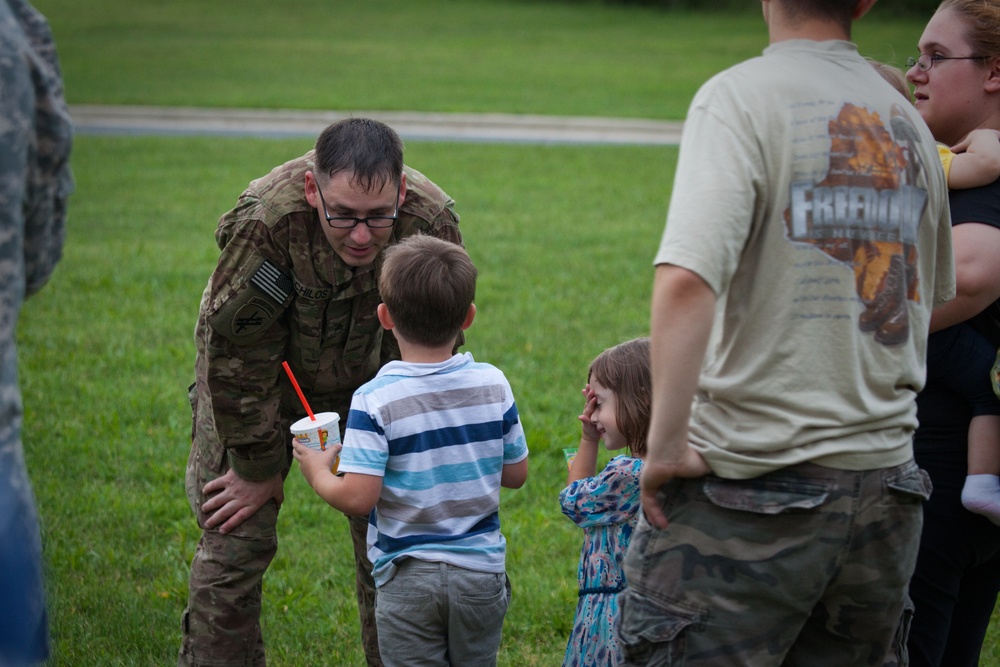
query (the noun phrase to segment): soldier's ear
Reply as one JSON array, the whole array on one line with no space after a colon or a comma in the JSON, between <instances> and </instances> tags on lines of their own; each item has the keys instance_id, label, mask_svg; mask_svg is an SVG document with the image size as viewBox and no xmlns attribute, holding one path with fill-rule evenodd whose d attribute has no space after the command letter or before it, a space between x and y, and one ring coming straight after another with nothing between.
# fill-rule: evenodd
<instances>
[{"instance_id":1,"label":"soldier's ear","mask_svg":"<svg viewBox=\"0 0 1000 667\"><path fill-rule=\"evenodd\" d=\"M320 207L320 202L317 194L318 188L318 184L315 175L310 171L306 171L304 178L304 188L305 196L309 204L318 211Z\"/></svg>"}]
</instances>

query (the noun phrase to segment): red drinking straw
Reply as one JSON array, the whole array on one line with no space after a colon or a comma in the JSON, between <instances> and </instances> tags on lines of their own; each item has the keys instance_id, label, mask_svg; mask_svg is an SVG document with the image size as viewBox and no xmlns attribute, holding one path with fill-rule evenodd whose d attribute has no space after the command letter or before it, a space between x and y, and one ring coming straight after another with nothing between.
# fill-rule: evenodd
<instances>
[{"instance_id":1,"label":"red drinking straw","mask_svg":"<svg viewBox=\"0 0 1000 667\"><path fill-rule=\"evenodd\" d=\"M310 407L301 389L288 364L287 361L283 361L282 365L308 414L308 415L312 421L316 420L315 416Z\"/></svg>"}]
</instances>

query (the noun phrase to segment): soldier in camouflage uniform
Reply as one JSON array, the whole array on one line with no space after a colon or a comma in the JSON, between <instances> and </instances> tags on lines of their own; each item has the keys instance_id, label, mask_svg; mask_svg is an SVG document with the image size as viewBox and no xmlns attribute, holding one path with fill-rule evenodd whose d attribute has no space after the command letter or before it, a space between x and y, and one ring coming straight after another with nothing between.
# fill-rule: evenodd
<instances>
[{"instance_id":1,"label":"soldier in camouflage uniform","mask_svg":"<svg viewBox=\"0 0 1000 667\"><path fill-rule=\"evenodd\" d=\"M315 149L251 183L233 210L222 216L215 235L222 255L203 295L196 330L196 379L190 394L193 410L193 439L186 477L186 491L203 533L191 566L188 605L184 613L179 665L265 665L264 646L259 623L262 578L277 549L276 521L291 460L290 425L305 412L280 363L287 360L314 412L335 411L346 417L353 392L399 354L394 338L383 331L376 316L382 249L407 236L424 233L462 244L453 200L421 173L403 165L402 144L395 132L380 122L351 118L331 125L319 137ZM374 586L366 551L367 517L348 517L354 544L359 611L365 652L369 665L380 665L374 616Z\"/></svg>"},{"instance_id":2,"label":"soldier in camouflage uniform","mask_svg":"<svg viewBox=\"0 0 1000 667\"><path fill-rule=\"evenodd\" d=\"M729 665L879 666L906 664L907 585L914 567L929 479L912 459L917 393L923 384L930 310L953 296L955 287L946 184L936 161L935 141L915 110L875 72L849 41L853 20L867 13L875 0L761 0L771 42L761 55L722 72L701 86L687 115L665 231L655 261L651 324L652 402L647 454L640 480L642 514L625 559L626 590L621 594L619 638L628 664L715 667ZM857 269L875 273L874 300L859 299ZM883 252L891 269L876 272L870 255Z\"/></svg>"},{"instance_id":3,"label":"soldier in camouflage uniform","mask_svg":"<svg viewBox=\"0 0 1000 667\"><path fill-rule=\"evenodd\" d=\"M42 575L42 555L37 512L24 461L21 438L22 406L19 390L15 333L17 318L25 297L38 291L49 278L62 254L66 199L74 188L69 163L73 130L64 98L60 69L50 28L45 18L24 0L0 0L0 665L15 667L41 662L48 657L49 645Z\"/></svg>"}]
</instances>

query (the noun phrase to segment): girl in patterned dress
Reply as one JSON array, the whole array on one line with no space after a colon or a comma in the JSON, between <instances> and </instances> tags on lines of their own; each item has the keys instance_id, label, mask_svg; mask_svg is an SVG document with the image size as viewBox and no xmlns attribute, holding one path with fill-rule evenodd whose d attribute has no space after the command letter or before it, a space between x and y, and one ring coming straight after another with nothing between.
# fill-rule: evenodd
<instances>
[{"instance_id":1,"label":"girl in patterned dress","mask_svg":"<svg viewBox=\"0 0 1000 667\"><path fill-rule=\"evenodd\" d=\"M561 511L585 532L578 572L579 598L572 631L563 661L563 666L607 667L620 665L623 661L616 634L619 614L618 593L626 587L622 565L636 521L639 507L639 479L649 421L651 400L650 350L648 338L638 338L605 350L591 364L583 393L585 398L580 446L570 465L566 488L560 493ZM608 451L625 449L629 454L612 457L604 469L597 474L598 444L602 439Z\"/></svg>"}]
</instances>

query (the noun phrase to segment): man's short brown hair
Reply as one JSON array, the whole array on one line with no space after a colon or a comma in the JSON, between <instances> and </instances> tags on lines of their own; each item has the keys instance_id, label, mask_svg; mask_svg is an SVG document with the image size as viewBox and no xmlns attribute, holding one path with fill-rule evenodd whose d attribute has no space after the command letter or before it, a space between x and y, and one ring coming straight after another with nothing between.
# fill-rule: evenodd
<instances>
[{"instance_id":1,"label":"man's short brown hair","mask_svg":"<svg viewBox=\"0 0 1000 667\"><path fill-rule=\"evenodd\" d=\"M349 172L353 174L353 183L366 192L380 191L386 183L393 182L398 188L403 170L403 142L394 130L382 122L365 118L349 118L331 124L318 137L315 147L315 173L323 176L323 183L339 172Z\"/></svg>"}]
</instances>

